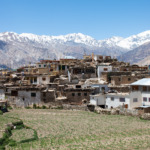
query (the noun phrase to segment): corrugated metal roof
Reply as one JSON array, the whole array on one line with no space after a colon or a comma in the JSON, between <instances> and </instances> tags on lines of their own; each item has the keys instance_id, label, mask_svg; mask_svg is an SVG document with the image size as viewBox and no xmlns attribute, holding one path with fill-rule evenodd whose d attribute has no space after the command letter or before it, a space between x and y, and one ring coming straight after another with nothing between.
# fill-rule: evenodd
<instances>
[{"instance_id":1,"label":"corrugated metal roof","mask_svg":"<svg viewBox=\"0 0 150 150\"><path fill-rule=\"evenodd\" d=\"M137 85L150 86L150 78L144 78L142 79L137 81L132 83L132 84L129 85Z\"/></svg>"}]
</instances>

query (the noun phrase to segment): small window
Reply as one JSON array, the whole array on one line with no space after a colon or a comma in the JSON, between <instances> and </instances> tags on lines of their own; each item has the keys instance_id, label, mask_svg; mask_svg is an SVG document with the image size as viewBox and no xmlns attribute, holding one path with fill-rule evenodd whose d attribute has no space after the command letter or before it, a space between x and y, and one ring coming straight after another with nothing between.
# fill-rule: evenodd
<instances>
[{"instance_id":1,"label":"small window","mask_svg":"<svg viewBox=\"0 0 150 150\"><path fill-rule=\"evenodd\" d=\"M81 96L81 93L78 93L78 96Z\"/></svg>"},{"instance_id":2,"label":"small window","mask_svg":"<svg viewBox=\"0 0 150 150\"><path fill-rule=\"evenodd\" d=\"M138 99L137 98L133 98L133 102L138 102Z\"/></svg>"},{"instance_id":3,"label":"small window","mask_svg":"<svg viewBox=\"0 0 150 150\"><path fill-rule=\"evenodd\" d=\"M76 88L81 88L81 85L76 85Z\"/></svg>"},{"instance_id":4,"label":"small window","mask_svg":"<svg viewBox=\"0 0 150 150\"><path fill-rule=\"evenodd\" d=\"M118 78L118 81L121 81L121 78Z\"/></svg>"},{"instance_id":5,"label":"small window","mask_svg":"<svg viewBox=\"0 0 150 150\"><path fill-rule=\"evenodd\" d=\"M147 91L147 87L145 86L143 86L143 91Z\"/></svg>"},{"instance_id":6,"label":"small window","mask_svg":"<svg viewBox=\"0 0 150 150\"><path fill-rule=\"evenodd\" d=\"M84 96L87 96L87 93L84 93Z\"/></svg>"},{"instance_id":7,"label":"small window","mask_svg":"<svg viewBox=\"0 0 150 150\"><path fill-rule=\"evenodd\" d=\"M18 96L18 91L12 90L11 92L11 96Z\"/></svg>"},{"instance_id":8,"label":"small window","mask_svg":"<svg viewBox=\"0 0 150 150\"><path fill-rule=\"evenodd\" d=\"M72 93L72 96L75 96L75 93Z\"/></svg>"},{"instance_id":9,"label":"small window","mask_svg":"<svg viewBox=\"0 0 150 150\"><path fill-rule=\"evenodd\" d=\"M34 78L34 82L37 82L37 78Z\"/></svg>"},{"instance_id":10,"label":"small window","mask_svg":"<svg viewBox=\"0 0 150 150\"><path fill-rule=\"evenodd\" d=\"M47 79L44 77L41 79L44 81Z\"/></svg>"},{"instance_id":11,"label":"small window","mask_svg":"<svg viewBox=\"0 0 150 150\"><path fill-rule=\"evenodd\" d=\"M41 67L41 65L38 66Z\"/></svg>"},{"instance_id":12,"label":"small window","mask_svg":"<svg viewBox=\"0 0 150 150\"><path fill-rule=\"evenodd\" d=\"M132 91L138 91L139 89L139 87L137 86L132 86Z\"/></svg>"},{"instance_id":13,"label":"small window","mask_svg":"<svg viewBox=\"0 0 150 150\"><path fill-rule=\"evenodd\" d=\"M108 71L108 68L105 68L102 70L107 71Z\"/></svg>"},{"instance_id":14,"label":"small window","mask_svg":"<svg viewBox=\"0 0 150 150\"><path fill-rule=\"evenodd\" d=\"M131 81L131 78L128 78L128 81Z\"/></svg>"},{"instance_id":15,"label":"small window","mask_svg":"<svg viewBox=\"0 0 150 150\"><path fill-rule=\"evenodd\" d=\"M62 65L62 70L65 70L65 65Z\"/></svg>"},{"instance_id":16,"label":"small window","mask_svg":"<svg viewBox=\"0 0 150 150\"><path fill-rule=\"evenodd\" d=\"M31 93L31 97L36 97L36 93Z\"/></svg>"},{"instance_id":17,"label":"small window","mask_svg":"<svg viewBox=\"0 0 150 150\"><path fill-rule=\"evenodd\" d=\"M111 97L111 101L114 101L114 97Z\"/></svg>"},{"instance_id":18,"label":"small window","mask_svg":"<svg viewBox=\"0 0 150 150\"><path fill-rule=\"evenodd\" d=\"M125 98L120 98L120 102L125 102Z\"/></svg>"},{"instance_id":19,"label":"small window","mask_svg":"<svg viewBox=\"0 0 150 150\"><path fill-rule=\"evenodd\" d=\"M146 102L147 102L147 97L143 97L143 101Z\"/></svg>"},{"instance_id":20,"label":"small window","mask_svg":"<svg viewBox=\"0 0 150 150\"><path fill-rule=\"evenodd\" d=\"M101 90L104 91L105 91L105 87L102 87Z\"/></svg>"},{"instance_id":21,"label":"small window","mask_svg":"<svg viewBox=\"0 0 150 150\"><path fill-rule=\"evenodd\" d=\"M44 64L44 67L46 67L46 64Z\"/></svg>"}]
</instances>

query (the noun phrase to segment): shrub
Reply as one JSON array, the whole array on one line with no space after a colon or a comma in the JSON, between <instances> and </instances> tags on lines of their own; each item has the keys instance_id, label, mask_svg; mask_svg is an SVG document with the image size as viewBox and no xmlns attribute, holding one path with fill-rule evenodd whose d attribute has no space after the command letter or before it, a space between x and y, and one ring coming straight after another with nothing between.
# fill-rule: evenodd
<instances>
[{"instance_id":1,"label":"shrub","mask_svg":"<svg viewBox=\"0 0 150 150\"><path fill-rule=\"evenodd\" d=\"M27 109L31 109L31 107L27 106L29 107L24 107Z\"/></svg>"},{"instance_id":2,"label":"shrub","mask_svg":"<svg viewBox=\"0 0 150 150\"><path fill-rule=\"evenodd\" d=\"M15 126L23 125L23 121L21 120L19 121L11 123Z\"/></svg>"},{"instance_id":3,"label":"shrub","mask_svg":"<svg viewBox=\"0 0 150 150\"><path fill-rule=\"evenodd\" d=\"M3 113L0 109L0 115L3 115Z\"/></svg>"},{"instance_id":4,"label":"shrub","mask_svg":"<svg viewBox=\"0 0 150 150\"><path fill-rule=\"evenodd\" d=\"M36 109L37 108L36 104L33 104L33 108Z\"/></svg>"},{"instance_id":5,"label":"shrub","mask_svg":"<svg viewBox=\"0 0 150 150\"><path fill-rule=\"evenodd\" d=\"M42 109L46 109L46 106L44 105L43 104Z\"/></svg>"},{"instance_id":6,"label":"shrub","mask_svg":"<svg viewBox=\"0 0 150 150\"><path fill-rule=\"evenodd\" d=\"M10 106L6 108L8 108L9 109L11 110L14 109Z\"/></svg>"},{"instance_id":7,"label":"shrub","mask_svg":"<svg viewBox=\"0 0 150 150\"><path fill-rule=\"evenodd\" d=\"M0 150L5 150L5 146L0 145Z\"/></svg>"}]
</instances>

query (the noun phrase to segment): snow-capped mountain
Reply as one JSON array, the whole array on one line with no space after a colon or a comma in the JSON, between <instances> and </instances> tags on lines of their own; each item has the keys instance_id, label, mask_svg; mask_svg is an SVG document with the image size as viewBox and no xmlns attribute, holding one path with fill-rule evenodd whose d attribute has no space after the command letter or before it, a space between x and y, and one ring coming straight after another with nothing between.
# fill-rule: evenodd
<instances>
[{"instance_id":1,"label":"snow-capped mountain","mask_svg":"<svg viewBox=\"0 0 150 150\"><path fill-rule=\"evenodd\" d=\"M141 45L145 43L150 42L150 30L143 32L136 35L131 36L122 40L117 43L117 46L119 46L130 50L136 48Z\"/></svg>"},{"instance_id":2,"label":"snow-capped mountain","mask_svg":"<svg viewBox=\"0 0 150 150\"><path fill-rule=\"evenodd\" d=\"M78 58L82 58L83 53L90 54L94 51L94 54L109 55L116 57L126 52L138 47L147 42L150 42L150 31L145 31L145 32L125 38L114 36L114 37L103 40L97 40L87 35L85 35L81 33L74 33L66 35L54 36L49 36L43 35L41 36L33 34L27 33L18 34L14 32L8 32L0 33L0 64L16 67L20 66L24 64L28 64L29 62L33 62L33 63L41 59L52 59L56 58L57 59L62 58L66 55L73 56Z\"/></svg>"}]
</instances>

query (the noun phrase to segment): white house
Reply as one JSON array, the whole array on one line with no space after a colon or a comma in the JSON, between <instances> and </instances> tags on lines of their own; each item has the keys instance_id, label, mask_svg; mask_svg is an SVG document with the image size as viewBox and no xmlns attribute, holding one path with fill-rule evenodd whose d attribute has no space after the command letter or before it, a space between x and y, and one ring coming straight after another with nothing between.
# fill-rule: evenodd
<instances>
[{"instance_id":1,"label":"white house","mask_svg":"<svg viewBox=\"0 0 150 150\"><path fill-rule=\"evenodd\" d=\"M94 95L90 95L90 104L97 106L99 106L105 108L105 103L106 105L105 99L106 101L106 95L104 94L98 94Z\"/></svg>"},{"instance_id":2,"label":"white house","mask_svg":"<svg viewBox=\"0 0 150 150\"><path fill-rule=\"evenodd\" d=\"M139 106L150 106L150 78L144 78L142 79L137 81L131 84L130 83L131 89L130 95L131 101L137 101Z\"/></svg>"},{"instance_id":3,"label":"white house","mask_svg":"<svg viewBox=\"0 0 150 150\"><path fill-rule=\"evenodd\" d=\"M111 72L112 70L112 66L110 66L110 63L102 63L104 64L97 65L97 74L99 79L100 77L102 72Z\"/></svg>"},{"instance_id":4,"label":"white house","mask_svg":"<svg viewBox=\"0 0 150 150\"><path fill-rule=\"evenodd\" d=\"M109 93L107 94L106 95L106 108L110 108L108 109L113 108L115 108L121 106L123 106L124 104L125 108L129 108L130 110L130 97L129 93Z\"/></svg>"}]
</instances>

